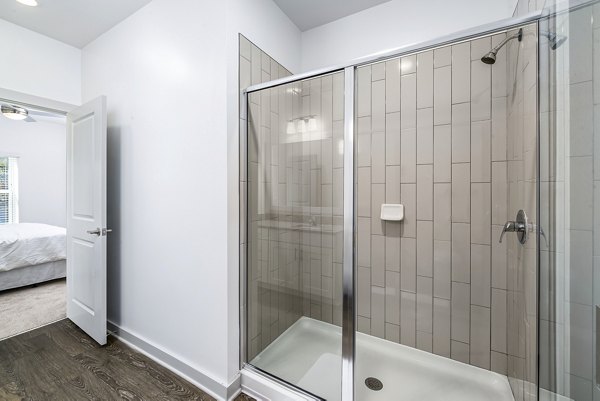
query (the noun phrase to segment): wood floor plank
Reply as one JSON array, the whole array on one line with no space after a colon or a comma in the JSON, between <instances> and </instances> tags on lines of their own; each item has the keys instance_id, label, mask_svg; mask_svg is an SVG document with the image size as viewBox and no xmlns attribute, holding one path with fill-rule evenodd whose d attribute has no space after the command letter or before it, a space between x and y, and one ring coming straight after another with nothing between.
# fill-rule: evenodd
<instances>
[{"instance_id":1,"label":"wood floor plank","mask_svg":"<svg viewBox=\"0 0 600 401\"><path fill-rule=\"evenodd\" d=\"M128 372L133 378L139 382L149 383L152 388L147 391L156 392L157 396L161 394L166 394L168 399L177 400L208 400L207 396L199 396L194 390L186 381L172 374L169 370L140 354L128 348L121 347L121 343L112 340L103 351L115 363L112 369ZM117 360L120 364L116 364Z\"/></svg>"},{"instance_id":2,"label":"wood floor plank","mask_svg":"<svg viewBox=\"0 0 600 401\"><path fill-rule=\"evenodd\" d=\"M146 401L213 401L214 398L150 359L111 337L107 346L101 347L67 319L0 342L0 401L26 400L31 401L115 401L119 400ZM242 393L235 401L251 401L254 400Z\"/></svg>"}]
</instances>

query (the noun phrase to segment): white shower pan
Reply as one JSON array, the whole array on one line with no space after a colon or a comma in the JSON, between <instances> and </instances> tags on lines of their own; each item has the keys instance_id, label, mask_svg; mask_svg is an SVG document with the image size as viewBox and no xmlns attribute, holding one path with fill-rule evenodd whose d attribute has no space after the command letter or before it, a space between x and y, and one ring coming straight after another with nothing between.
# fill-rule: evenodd
<instances>
[{"instance_id":1,"label":"white shower pan","mask_svg":"<svg viewBox=\"0 0 600 401\"><path fill-rule=\"evenodd\" d=\"M506 376L492 372L426 352L361 333L356 334L356 359L355 364L356 392L355 400L364 401L463 401L514 401L512 393ZM341 331L340 327L305 317L302 317L250 362L255 366L281 379L329 401L341 401ZM374 377L382 382L383 388L378 391L371 390L364 384L367 377Z\"/></svg>"}]
</instances>

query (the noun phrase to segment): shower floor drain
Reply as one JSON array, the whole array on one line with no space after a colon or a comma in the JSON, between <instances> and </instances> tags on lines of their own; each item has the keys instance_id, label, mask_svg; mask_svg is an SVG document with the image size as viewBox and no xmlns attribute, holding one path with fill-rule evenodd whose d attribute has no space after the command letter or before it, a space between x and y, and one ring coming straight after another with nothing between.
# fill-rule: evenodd
<instances>
[{"instance_id":1,"label":"shower floor drain","mask_svg":"<svg viewBox=\"0 0 600 401\"><path fill-rule=\"evenodd\" d=\"M365 379L365 384L369 389L374 391L378 391L382 390L383 386L383 384L379 379L372 377L367 377L369 378Z\"/></svg>"}]
</instances>

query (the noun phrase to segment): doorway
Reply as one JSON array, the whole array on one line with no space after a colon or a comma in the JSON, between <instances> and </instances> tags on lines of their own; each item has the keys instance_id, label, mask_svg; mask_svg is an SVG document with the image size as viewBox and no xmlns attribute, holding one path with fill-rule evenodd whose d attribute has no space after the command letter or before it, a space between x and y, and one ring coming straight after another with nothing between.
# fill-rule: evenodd
<instances>
[{"instance_id":1,"label":"doorway","mask_svg":"<svg viewBox=\"0 0 600 401\"><path fill-rule=\"evenodd\" d=\"M106 344L106 236L111 230L106 227L106 99L101 97L78 107L20 94L10 98L2 96L6 91L0 89L0 135L4 138L0 142L0 318L3 322L0 340L28 331L67 317L101 345Z\"/></svg>"},{"instance_id":2,"label":"doorway","mask_svg":"<svg viewBox=\"0 0 600 401\"><path fill-rule=\"evenodd\" d=\"M65 116L54 112L47 112L31 107L25 108L9 102L2 102L0 120L0 319L3 323L0 328L0 339L4 339L62 319L66 317L66 122Z\"/></svg>"}]
</instances>

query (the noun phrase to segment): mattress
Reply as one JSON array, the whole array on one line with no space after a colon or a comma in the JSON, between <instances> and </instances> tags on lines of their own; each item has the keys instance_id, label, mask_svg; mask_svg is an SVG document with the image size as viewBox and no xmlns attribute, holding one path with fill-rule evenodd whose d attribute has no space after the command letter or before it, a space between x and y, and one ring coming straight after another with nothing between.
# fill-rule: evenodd
<instances>
[{"instance_id":1,"label":"mattress","mask_svg":"<svg viewBox=\"0 0 600 401\"><path fill-rule=\"evenodd\" d=\"M52 280L66 277L66 260L60 260L58 261L24 267L5 272L0 272L0 291L36 284Z\"/></svg>"},{"instance_id":2,"label":"mattress","mask_svg":"<svg viewBox=\"0 0 600 401\"><path fill-rule=\"evenodd\" d=\"M21 223L19 224L8 224L0 225L0 272L4 272L23 267L57 261L66 259L66 228L36 223Z\"/></svg>"}]
</instances>

